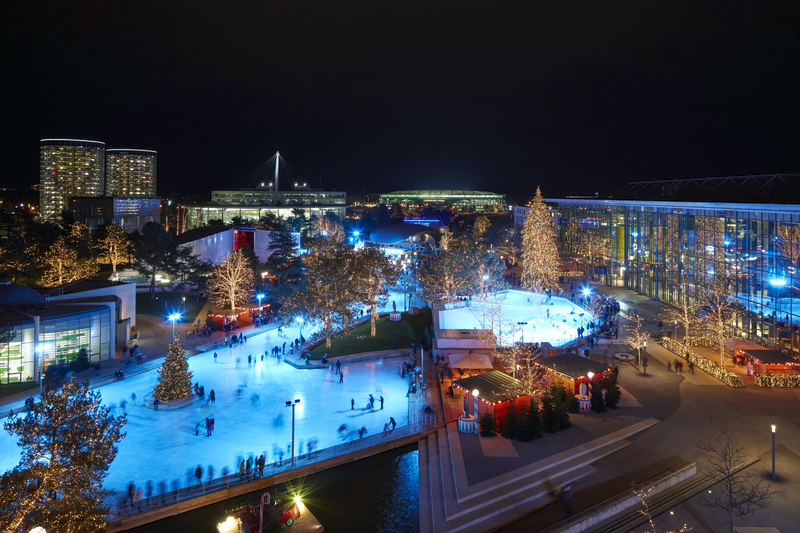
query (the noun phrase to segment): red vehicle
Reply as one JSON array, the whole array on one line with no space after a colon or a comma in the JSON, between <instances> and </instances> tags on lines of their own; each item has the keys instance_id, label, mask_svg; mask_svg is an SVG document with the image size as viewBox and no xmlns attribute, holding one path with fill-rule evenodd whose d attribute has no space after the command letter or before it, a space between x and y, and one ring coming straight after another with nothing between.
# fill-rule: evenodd
<instances>
[{"instance_id":1,"label":"red vehicle","mask_svg":"<svg viewBox=\"0 0 800 533\"><path fill-rule=\"evenodd\" d=\"M217 525L218 533L261 533L270 529L266 524L275 523L281 526L289 527L299 518L301 501L299 497L290 497L271 499L269 493L265 492L262 497L260 506L243 506L232 511L225 521Z\"/></svg>"}]
</instances>

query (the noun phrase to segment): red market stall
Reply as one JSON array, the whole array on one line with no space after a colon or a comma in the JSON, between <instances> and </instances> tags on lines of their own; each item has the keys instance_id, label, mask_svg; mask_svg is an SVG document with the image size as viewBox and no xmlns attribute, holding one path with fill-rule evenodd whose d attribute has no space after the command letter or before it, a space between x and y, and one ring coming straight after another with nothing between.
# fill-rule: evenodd
<instances>
[{"instance_id":1,"label":"red market stall","mask_svg":"<svg viewBox=\"0 0 800 533\"><path fill-rule=\"evenodd\" d=\"M603 364L570 352L566 352L547 357L543 357L534 363L544 368L546 373L545 380L548 388L553 384L560 384L577 396L580 392L580 387L583 382L588 388L590 379L588 375L592 375L591 380L595 381L602 380L605 374L609 369Z\"/></svg>"},{"instance_id":2,"label":"red market stall","mask_svg":"<svg viewBox=\"0 0 800 533\"><path fill-rule=\"evenodd\" d=\"M800 363L794 358L786 353L775 350L762 349L760 350L747 350L744 354L748 357L747 366L747 371L748 375L752 376L756 374L776 374L791 375L800 373Z\"/></svg>"},{"instance_id":3,"label":"red market stall","mask_svg":"<svg viewBox=\"0 0 800 533\"><path fill-rule=\"evenodd\" d=\"M496 370L453 381L454 386L464 391L464 405L465 413L474 409L475 398L472 392L477 390L478 410L476 420L479 421L482 416L487 413L492 414L495 420L495 428L498 432L502 431L508 412L509 406L513 404L517 409L528 408L530 404L530 397L526 395L519 395L511 391L522 390L523 383L503 372Z\"/></svg>"}]
</instances>

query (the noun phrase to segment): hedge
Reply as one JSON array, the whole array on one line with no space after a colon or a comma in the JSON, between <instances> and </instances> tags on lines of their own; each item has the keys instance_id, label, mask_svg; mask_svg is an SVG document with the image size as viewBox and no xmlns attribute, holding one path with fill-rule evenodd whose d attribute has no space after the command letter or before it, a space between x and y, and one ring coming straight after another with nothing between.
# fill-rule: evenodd
<instances>
[{"instance_id":1,"label":"hedge","mask_svg":"<svg viewBox=\"0 0 800 533\"><path fill-rule=\"evenodd\" d=\"M800 387L800 375L787 375L773 374L769 375L763 374L756 374L754 378L755 384L758 386L768 388L796 388Z\"/></svg>"},{"instance_id":2,"label":"hedge","mask_svg":"<svg viewBox=\"0 0 800 533\"><path fill-rule=\"evenodd\" d=\"M710 360L691 351L685 349L683 344L675 341L668 337L662 337L661 342L662 346L679 356L684 358L689 362L723 383L731 387L739 388L744 386L741 377Z\"/></svg>"}]
</instances>

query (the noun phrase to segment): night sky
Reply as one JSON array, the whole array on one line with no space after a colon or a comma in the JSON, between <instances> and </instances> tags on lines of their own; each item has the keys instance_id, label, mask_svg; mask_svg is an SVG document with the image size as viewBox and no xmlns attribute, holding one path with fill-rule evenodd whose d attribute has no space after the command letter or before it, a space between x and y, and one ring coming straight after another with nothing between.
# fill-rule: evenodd
<instances>
[{"instance_id":1,"label":"night sky","mask_svg":"<svg viewBox=\"0 0 800 533\"><path fill-rule=\"evenodd\" d=\"M476 188L527 196L540 183L546 196L614 191L628 180L800 171L800 3L787 1L651 2L552 2L560 7L539 7L540 2L306 2L293 0L254 2L247 8L229 6L229 2L167 2L3 2L0 10L3 120L1 152L6 187L38 182L38 140L43 137L73 137L103 140L111 147L139 147L159 151L159 193L207 192L212 188L245 186L255 170L279 148L296 175L316 186L375 192L404 188Z\"/></svg>"}]
</instances>

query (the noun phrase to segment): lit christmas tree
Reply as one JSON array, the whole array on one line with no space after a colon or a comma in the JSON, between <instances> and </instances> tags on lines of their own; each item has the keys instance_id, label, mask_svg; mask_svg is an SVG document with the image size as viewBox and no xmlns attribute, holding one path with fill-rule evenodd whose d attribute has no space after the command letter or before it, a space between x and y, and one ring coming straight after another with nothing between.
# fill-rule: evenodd
<instances>
[{"instance_id":1,"label":"lit christmas tree","mask_svg":"<svg viewBox=\"0 0 800 533\"><path fill-rule=\"evenodd\" d=\"M87 385L71 379L58 389L50 388L45 390L40 401L33 404L26 416L13 416L3 425L7 431L17 438L21 454L20 462L15 469L4 474L0 489L0 531L28 531L38 525L49 531L97 531L101 529L107 510L102 503L106 495L102 485L108 469L117 454L117 445L126 435L121 431L127 417L112 415L110 408L103 406L100 392L88 390Z\"/></svg>"},{"instance_id":2,"label":"lit christmas tree","mask_svg":"<svg viewBox=\"0 0 800 533\"><path fill-rule=\"evenodd\" d=\"M164 401L175 400L183 398L191 393L191 382L192 374L188 367L188 363L185 357L183 348L180 343L179 339L175 339L170 345L163 364L159 372L159 381L154 390L154 397Z\"/></svg>"},{"instance_id":3,"label":"lit christmas tree","mask_svg":"<svg viewBox=\"0 0 800 533\"><path fill-rule=\"evenodd\" d=\"M522 284L525 289L536 292L553 291L558 290L558 279L560 262L552 223L545 204L539 187L537 187L536 193L529 205L529 210L522 231Z\"/></svg>"}]
</instances>

